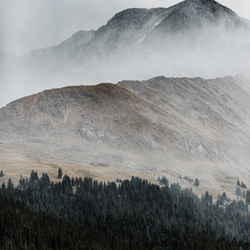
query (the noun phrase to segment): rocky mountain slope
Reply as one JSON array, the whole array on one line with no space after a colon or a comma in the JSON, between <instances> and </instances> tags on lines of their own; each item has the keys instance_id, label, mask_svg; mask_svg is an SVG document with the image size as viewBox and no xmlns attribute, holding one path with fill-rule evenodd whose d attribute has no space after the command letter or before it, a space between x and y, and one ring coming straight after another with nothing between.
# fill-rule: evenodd
<instances>
[{"instance_id":1,"label":"rocky mountain slope","mask_svg":"<svg viewBox=\"0 0 250 250\"><path fill-rule=\"evenodd\" d=\"M178 181L183 181L184 175L200 179L204 189L217 190L222 189L228 192L230 185L225 187L226 178L240 179L249 185L249 172L248 168L250 139L250 114L248 108L250 104L250 94L249 81L242 78L229 77L207 80L200 78L175 78L157 77L146 81L122 81L117 84L105 83L93 86L74 86L49 90L17 100L0 109L0 142L19 143L47 156L47 160L58 159L65 162L90 164L95 162L121 169L146 173L156 176L165 175L173 180L182 176Z\"/></svg>"},{"instance_id":2,"label":"rocky mountain slope","mask_svg":"<svg viewBox=\"0 0 250 250\"><path fill-rule=\"evenodd\" d=\"M114 56L114 52L119 54L123 51L131 51L131 49L139 49L141 46L144 50L148 47L155 50L156 48L152 46L152 43L167 43L171 40L175 40L184 39L183 46L187 46L185 42L193 42L204 36L207 38L211 35L211 39L216 40L215 34L231 35L231 32L235 34L241 32L249 31L250 26L250 22L239 17L236 13L213 0L206 1L200 0L187 0L169 8L141 9L129 9L119 12L104 25L96 31L84 32L82 31L77 33L69 39L58 46L32 52L31 57L35 60L46 53L48 63L52 58L57 59L58 50L60 51L58 60L61 60L60 56L64 55L66 60L74 55L76 62L89 60L89 56Z\"/></svg>"},{"instance_id":3,"label":"rocky mountain slope","mask_svg":"<svg viewBox=\"0 0 250 250\"><path fill-rule=\"evenodd\" d=\"M187 0L168 8L142 9L127 9L117 14L96 31L80 31L57 46L34 51L23 57L12 57L0 54L0 98L5 100L6 96L14 96L17 100L0 109L0 143L14 143L42 155L48 161L56 159L60 161L86 165L90 167L95 163L120 169L141 172L156 176L164 175L185 185L190 185L183 177L199 178L204 189L214 191L219 189L235 193L235 185L237 178L249 185L249 112L250 98L249 81L241 77L214 78L218 76L235 75L240 72L249 75L250 39L250 25L248 20L243 19L231 10L212 0ZM19 99L16 97L38 92L47 88L51 89ZM157 75L178 76L178 78L152 77ZM86 86L97 82L106 82L98 85ZM131 79L114 84L108 82L117 82L123 79ZM61 87L74 84L79 86Z\"/></svg>"}]
</instances>

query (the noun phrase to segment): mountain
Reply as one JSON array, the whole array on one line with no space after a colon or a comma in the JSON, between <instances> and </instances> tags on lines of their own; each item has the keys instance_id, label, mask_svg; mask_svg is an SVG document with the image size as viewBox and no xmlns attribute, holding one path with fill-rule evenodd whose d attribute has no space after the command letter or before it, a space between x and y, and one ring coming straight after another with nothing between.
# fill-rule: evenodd
<instances>
[{"instance_id":1,"label":"mountain","mask_svg":"<svg viewBox=\"0 0 250 250\"><path fill-rule=\"evenodd\" d=\"M203 33L207 36L207 32L213 29L213 32L224 32L249 31L250 22L241 18L235 13L229 9L212 0L207 1L197 0L188 0L168 8L142 9L133 8L125 10L118 13L103 26L96 31L91 31L91 35L87 35L88 39L86 39L86 35L80 37L77 32L74 36L75 39L68 45L68 40L57 46L48 49L48 51L52 50L52 53L56 53L59 49L63 55L72 56L72 49L75 49L75 55L79 60L79 56L84 62L86 55L98 56L102 55L109 55L118 49L118 52L130 50L131 48L137 48L141 45L148 39L152 42L156 40L158 42L160 36L167 36L162 42L166 42L170 39L176 38L176 33L186 40L188 36L193 35L200 37ZM45 50L32 52L31 55L36 57L39 52L47 52L46 48ZM194 32L202 31L194 34L190 32ZM212 38L216 40L217 37Z\"/></svg>"},{"instance_id":2,"label":"mountain","mask_svg":"<svg viewBox=\"0 0 250 250\"><path fill-rule=\"evenodd\" d=\"M244 75L249 76L250 36L250 22L240 17L231 10L215 1L187 0L169 8L141 9L129 9L119 12L104 25L95 31L80 31L59 45L34 51L16 60L15 57L4 61L9 63L1 63L0 74L2 100L9 96L17 100L0 109L0 138L5 151L9 153L8 144L22 147L21 163L29 154L41 155L48 161L58 161L85 165L90 167L98 165L111 166L120 171L125 170L140 172L153 176L165 175L186 185L191 186L183 177L187 176L200 179L202 189L215 193L223 189L235 195L235 185L237 178L249 185L248 177L249 119L249 81L243 77L219 77L229 75L238 75L241 71ZM98 82L104 82L98 85L87 86ZM164 74L169 77L156 77ZM35 156L33 162L39 162ZM117 84L109 83L121 81ZM28 96L20 99L16 97Z\"/></svg>"},{"instance_id":3,"label":"mountain","mask_svg":"<svg viewBox=\"0 0 250 250\"><path fill-rule=\"evenodd\" d=\"M86 31L80 31L58 45L33 51L22 57L18 63L6 63L0 73L1 81L5 94L1 99L5 100L5 96L13 96L9 101L28 94L39 92L45 89L57 88L72 85L89 85L101 82L117 82L122 79L139 80L148 79L160 75L165 75L171 77L195 77L212 78L230 75L244 74L249 77L248 63L250 52L250 22L240 17L231 10L215 1L187 0L168 8L138 9L139 8L126 9L114 15L107 23L96 30ZM19 89L18 93L14 95L12 89Z\"/></svg>"},{"instance_id":4,"label":"mountain","mask_svg":"<svg viewBox=\"0 0 250 250\"><path fill-rule=\"evenodd\" d=\"M229 77L207 80L200 78L167 78L162 76L145 81L122 81L117 84L105 83L93 86L73 86L57 89L47 90L12 102L0 110L0 139L2 143L18 143L42 155L49 160L55 159L66 162L87 164L97 163L115 167L118 171L122 169L144 173L153 176L167 175L172 180L177 180L188 186L183 177L188 176L199 179L204 189L215 193L219 190L235 193L228 183L228 179L235 184L237 178L249 185L248 168L249 158L248 149L250 145L249 128L249 118L250 92L249 81L242 78Z\"/></svg>"},{"instance_id":5,"label":"mountain","mask_svg":"<svg viewBox=\"0 0 250 250\"><path fill-rule=\"evenodd\" d=\"M161 29L163 33L164 32L181 32L184 30L199 28L202 30L207 26L217 29L219 25L222 28L233 31L239 28L249 28L249 23L241 18L235 13L231 10L224 6L213 0L188 0L178 4L172 8L172 10L169 14L157 27L157 29Z\"/></svg>"}]
</instances>

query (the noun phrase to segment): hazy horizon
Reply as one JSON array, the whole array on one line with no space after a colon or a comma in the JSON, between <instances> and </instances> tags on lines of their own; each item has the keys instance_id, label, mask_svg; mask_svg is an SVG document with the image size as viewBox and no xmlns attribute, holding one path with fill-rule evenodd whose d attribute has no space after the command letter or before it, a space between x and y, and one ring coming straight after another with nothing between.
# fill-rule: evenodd
<instances>
[{"instance_id":1,"label":"hazy horizon","mask_svg":"<svg viewBox=\"0 0 250 250\"><path fill-rule=\"evenodd\" d=\"M98 4L85 0L74 0L72 3L65 0L56 0L52 2L48 0L40 1L25 0L20 2L16 1L15 4L7 0L2 0L0 4L0 53L6 53L14 55L22 55L32 50L46 47L58 44L72 35L79 30L86 30L97 29L104 24L118 12L128 8L138 7L140 8L169 7L180 2L179 0L171 0L167 1L159 0L136 0L138 1L105 0ZM240 16L250 20L250 2L245 0L238 0L237 2L233 0L221 0L217 2L230 8Z\"/></svg>"},{"instance_id":2,"label":"hazy horizon","mask_svg":"<svg viewBox=\"0 0 250 250\"><path fill-rule=\"evenodd\" d=\"M245 39L236 37L240 42L238 47L223 46L210 53L207 41L203 39L195 50L181 50L177 48L164 58L159 46L155 46L158 56L150 55L146 57L138 52L136 58L132 64L127 56L117 55L115 61L106 63L106 59L101 62L80 67L72 72L68 69L56 73L52 70L46 71L33 70L28 67L22 67L21 63L14 58L14 67L11 60L6 63L4 59L0 62L1 71L0 76L0 107L19 98L42 91L46 89L57 88L72 85L91 85L106 82L116 83L122 80L146 80L159 75L164 75L168 77L200 77L207 78L220 77L242 73L242 67L247 70L247 56L241 63L236 56L238 51L248 50L249 45L245 48ZM65 0L56 0L52 2L48 0L33 2L29 0L24 0L13 5L8 0L2 0L0 4L0 52L9 53L15 55L21 55L35 49L56 45L70 37L79 30L96 30L107 23L116 13L126 9L135 7L140 8L169 7L180 2L176 0L163 1L159 0L135 1L105 0L100 4L79 0L74 0L73 4ZM230 8L241 17L250 17L250 4L245 1L222 0L217 2ZM230 43L231 37L222 37L221 42L225 41ZM232 55L237 59L232 62ZM204 54L204 48L209 50ZM218 29L218 34L222 33Z\"/></svg>"}]
</instances>

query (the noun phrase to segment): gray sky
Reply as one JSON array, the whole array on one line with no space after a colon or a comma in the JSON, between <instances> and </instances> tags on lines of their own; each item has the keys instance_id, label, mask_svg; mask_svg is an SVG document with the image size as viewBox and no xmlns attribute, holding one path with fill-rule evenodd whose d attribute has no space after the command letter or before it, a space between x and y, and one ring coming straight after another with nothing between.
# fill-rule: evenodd
<instances>
[{"instance_id":1,"label":"gray sky","mask_svg":"<svg viewBox=\"0 0 250 250\"><path fill-rule=\"evenodd\" d=\"M46 47L57 44L69 37L77 31L95 29L95 30L105 23L116 13L127 8L136 7L146 8L157 7L168 7L182 1L174 0L86 0L1 0L0 3L0 52L8 53L18 55L23 54L33 49ZM250 19L250 0L219 0L220 3L230 8L238 14L243 17Z\"/></svg>"}]
</instances>

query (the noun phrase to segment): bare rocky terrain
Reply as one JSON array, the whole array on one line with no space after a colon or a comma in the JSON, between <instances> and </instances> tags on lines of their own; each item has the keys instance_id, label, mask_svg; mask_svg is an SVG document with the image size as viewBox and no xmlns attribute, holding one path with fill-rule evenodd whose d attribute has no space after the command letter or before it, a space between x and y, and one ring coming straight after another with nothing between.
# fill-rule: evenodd
<instances>
[{"instance_id":1,"label":"bare rocky terrain","mask_svg":"<svg viewBox=\"0 0 250 250\"><path fill-rule=\"evenodd\" d=\"M172 181L178 181L185 187L194 187L194 183L187 180L198 178L201 184L195 191L201 193L207 190L214 195L224 190L234 197L237 179L249 186L249 152L250 136L249 131L250 81L242 75L249 76L250 40L250 21L241 18L233 11L213 0L187 0L168 8L142 9L135 8L124 10L114 15L107 23L96 30L78 32L58 45L33 51L24 56L18 57L0 54L0 102L9 104L0 109L0 166L6 173L4 181L11 175L17 180L21 174L27 175L32 166L40 171L49 171L55 179L59 166L63 167L64 173L77 176L81 173L105 180L117 178L126 178L131 175L138 175L157 181L158 176L164 175ZM231 78L227 75L238 75ZM6 101L11 97L13 102Z\"/></svg>"},{"instance_id":2,"label":"bare rocky terrain","mask_svg":"<svg viewBox=\"0 0 250 250\"><path fill-rule=\"evenodd\" d=\"M42 166L50 166L53 162L56 166L63 165L67 174L67 164L71 165L69 173L73 175L79 174L79 168L95 176L96 167L112 170L115 174L113 178L119 178L118 171L121 178L136 174L152 178L164 175L172 181L178 181L184 186L194 186L183 177L187 176L193 179L198 178L201 183L197 193L208 190L215 195L219 192L225 191L232 195L235 194L237 178L249 185L249 129L250 121L249 117L250 95L249 81L241 77L228 77L208 80L200 78L168 78L161 76L145 81L122 81L117 84L105 83L93 86L73 86L57 89L48 90L16 100L0 110L0 144L3 149L16 147L23 150L19 155L31 155L41 162L48 162ZM32 165L28 159L24 164ZM105 180L105 169L101 174ZM52 174L56 176L57 166Z\"/></svg>"}]
</instances>

